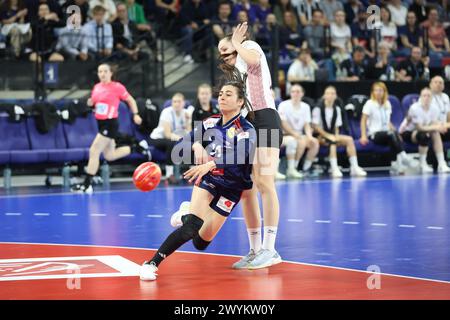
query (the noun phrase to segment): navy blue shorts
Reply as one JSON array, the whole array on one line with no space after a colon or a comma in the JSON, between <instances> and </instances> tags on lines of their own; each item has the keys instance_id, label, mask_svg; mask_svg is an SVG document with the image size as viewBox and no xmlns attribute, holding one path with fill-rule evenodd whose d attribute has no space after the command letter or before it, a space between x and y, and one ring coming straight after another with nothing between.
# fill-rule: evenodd
<instances>
[{"instance_id":1,"label":"navy blue shorts","mask_svg":"<svg viewBox=\"0 0 450 320\"><path fill-rule=\"evenodd\" d=\"M213 199L210 203L210 207L219 214L223 216L228 217L234 208L240 200L242 193L242 191L233 190L224 188L213 184L202 179L202 180L198 187L206 190L213 195Z\"/></svg>"}]
</instances>

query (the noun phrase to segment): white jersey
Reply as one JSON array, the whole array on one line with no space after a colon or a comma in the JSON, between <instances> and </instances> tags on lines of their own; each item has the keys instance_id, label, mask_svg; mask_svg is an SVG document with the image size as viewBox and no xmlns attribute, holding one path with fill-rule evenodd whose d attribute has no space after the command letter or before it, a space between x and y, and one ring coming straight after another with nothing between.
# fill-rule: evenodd
<instances>
[{"instance_id":1,"label":"white jersey","mask_svg":"<svg viewBox=\"0 0 450 320\"><path fill-rule=\"evenodd\" d=\"M450 111L450 100L448 95L444 93L440 93L442 94L433 94L432 96L432 100L431 104L436 106L439 110L439 121L445 123L447 122L447 115Z\"/></svg>"},{"instance_id":2,"label":"white jersey","mask_svg":"<svg viewBox=\"0 0 450 320\"><path fill-rule=\"evenodd\" d=\"M324 129L323 122L322 124L321 108L317 107L313 109L312 116L312 123ZM325 120L328 128L330 128L332 123L333 113L333 108L327 108L326 106L325 111ZM340 107L336 107L337 116L336 117L335 128L338 128L342 126L342 120L341 111Z\"/></svg>"},{"instance_id":3,"label":"white jersey","mask_svg":"<svg viewBox=\"0 0 450 320\"><path fill-rule=\"evenodd\" d=\"M150 136L151 139L163 139L165 138L164 134L164 130L163 123L169 123L172 133L182 136L187 134L187 126L188 124L186 120L189 116L189 111L183 108L178 116L173 107L168 107L163 109L160 115L158 126L152 132Z\"/></svg>"},{"instance_id":4,"label":"white jersey","mask_svg":"<svg viewBox=\"0 0 450 320\"><path fill-rule=\"evenodd\" d=\"M435 105L431 104L427 111L425 110L419 100L409 107L408 116L403 122L400 129L400 132L408 131L412 131L416 130L418 126L426 126L430 125L439 121L439 109Z\"/></svg>"},{"instance_id":5,"label":"white jersey","mask_svg":"<svg viewBox=\"0 0 450 320\"><path fill-rule=\"evenodd\" d=\"M367 125L367 129L369 137L377 132L384 131L389 131L390 127L389 125L392 111L392 107L388 99L384 106L380 106L378 102L370 99L365 104L363 107L362 113L368 116Z\"/></svg>"},{"instance_id":6,"label":"white jersey","mask_svg":"<svg viewBox=\"0 0 450 320\"><path fill-rule=\"evenodd\" d=\"M271 90L272 83L271 82L271 76L267 61L264 53L260 46L254 41L249 40L243 42L242 45L246 49L258 51L261 57L259 64L254 66L248 66L246 62L241 58L239 54L237 56L235 67L239 70L241 74L247 74L246 86L248 99L252 105L254 111L269 108L276 109L274 99Z\"/></svg>"},{"instance_id":7,"label":"white jersey","mask_svg":"<svg viewBox=\"0 0 450 320\"><path fill-rule=\"evenodd\" d=\"M284 101L280 103L278 110L281 120L285 121L289 124L292 129L299 133L304 133L304 127L306 123L311 123L311 115L310 106L304 102L300 102L299 105L294 106L291 99Z\"/></svg>"}]
</instances>

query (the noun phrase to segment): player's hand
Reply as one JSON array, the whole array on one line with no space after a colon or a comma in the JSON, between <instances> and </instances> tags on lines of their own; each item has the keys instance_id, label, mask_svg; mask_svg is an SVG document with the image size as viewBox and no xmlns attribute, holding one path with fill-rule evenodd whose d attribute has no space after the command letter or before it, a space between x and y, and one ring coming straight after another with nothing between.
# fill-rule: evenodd
<instances>
[{"instance_id":1,"label":"player's hand","mask_svg":"<svg viewBox=\"0 0 450 320\"><path fill-rule=\"evenodd\" d=\"M367 137L361 137L359 140L360 144L364 146L368 144L369 143L369 139L368 141Z\"/></svg>"},{"instance_id":2,"label":"player's hand","mask_svg":"<svg viewBox=\"0 0 450 320\"><path fill-rule=\"evenodd\" d=\"M234 31L231 39L233 44L241 44L246 38L246 34L248 27L247 22L245 22L243 23L238 25Z\"/></svg>"},{"instance_id":3,"label":"player's hand","mask_svg":"<svg viewBox=\"0 0 450 320\"><path fill-rule=\"evenodd\" d=\"M202 177L208 173L210 171L215 168L216 165L215 165L214 161L211 161L204 164L195 166L184 173L184 178L190 183L192 183L195 179L195 183L197 186L200 182Z\"/></svg>"},{"instance_id":4,"label":"player's hand","mask_svg":"<svg viewBox=\"0 0 450 320\"><path fill-rule=\"evenodd\" d=\"M87 102L87 106L92 107L93 107L94 104L91 98L88 98Z\"/></svg>"},{"instance_id":5,"label":"player's hand","mask_svg":"<svg viewBox=\"0 0 450 320\"><path fill-rule=\"evenodd\" d=\"M133 117L133 120L136 125L141 125L142 121L142 118L137 114L136 113Z\"/></svg>"},{"instance_id":6,"label":"player's hand","mask_svg":"<svg viewBox=\"0 0 450 320\"><path fill-rule=\"evenodd\" d=\"M194 152L194 160L196 165L204 164L208 162L209 161L209 157L206 151L201 144L197 143L194 143L192 148Z\"/></svg>"}]
</instances>

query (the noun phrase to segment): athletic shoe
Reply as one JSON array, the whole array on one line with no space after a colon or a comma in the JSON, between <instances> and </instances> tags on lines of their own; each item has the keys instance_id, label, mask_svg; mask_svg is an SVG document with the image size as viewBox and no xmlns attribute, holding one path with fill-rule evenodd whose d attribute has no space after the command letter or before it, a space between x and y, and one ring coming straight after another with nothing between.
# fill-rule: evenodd
<instances>
[{"instance_id":1,"label":"athletic shoe","mask_svg":"<svg viewBox=\"0 0 450 320\"><path fill-rule=\"evenodd\" d=\"M249 253L231 266L234 269L247 269L248 266L250 262L254 259L256 255L253 249L251 249Z\"/></svg>"},{"instance_id":2,"label":"athletic shoe","mask_svg":"<svg viewBox=\"0 0 450 320\"><path fill-rule=\"evenodd\" d=\"M425 174L429 174L434 172L433 168L430 166L426 164L424 164L420 166L420 173Z\"/></svg>"},{"instance_id":3,"label":"athletic shoe","mask_svg":"<svg viewBox=\"0 0 450 320\"><path fill-rule=\"evenodd\" d=\"M71 192L76 193L87 194L91 194L93 193L93 189L92 185L90 185L87 187L83 184L78 184L71 188Z\"/></svg>"},{"instance_id":4,"label":"athletic shoe","mask_svg":"<svg viewBox=\"0 0 450 320\"><path fill-rule=\"evenodd\" d=\"M437 172L440 173L448 173L450 172L450 168L445 164L446 165L438 166L438 168Z\"/></svg>"},{"instance_id":5,"label":"athletic shoe","mask_svg":"<svg viewBox=\"0 0 450 320\"><path fill-rule=\"evenodd\" d=\"M405 172L405 167L401 164L396 161L391 164L390 173L396 175L403 175Z\"/></svg>"},{"instance_id":6,"label":"athletic shoe","mask_svg":"<svg viewBox=\"0 0 450 320\"><path fill-rule=\"evenodd\" d=\"M409 156L406 156L401 158L401 161L403 165L410 168L414 168L418 166L419 165L418 161Z\"/></svg>"},{"instance_id":7,"label":"athletic shoe","mask_svg":"<svg viewBox=\"0 0 450 320\"><path fill-rule=\"evenodd\" d=\"M289 178L299 179L303 178L303 174L298 171L294 169L288 169L286 173L286 177Z\"/></svg>"},{"instance_id":8,"label":"athletic shoe","mask_svg":"<svg viewBox=\"0 0 450 320\"><path fill-rule=\"evenodd\" d=\"M189 213L190 202L189 201L185 201L181 203L179 207L179 210L172 215L170 221L171 225L176 228L181 226L183 224L181 219L182 217L183 216Z\"/></svg>"},{"instance_id":9,"label":"athletic shoe","mask_svg":"<svg viewBox=\"0 0 450 320\"><path fill-rule=\"evenodd\" d=\"M316 170L312 167L311 168L307 170L302 172L303 176L307 178L316 178L320 176L321 174L320 172Z\"/></svg>"},{"instance_id":10,"label":"athletic shoe","mask_svg":"<svg viewBox=\"0 0 450 320\"><path fill-rule=\"evenodd\" d=\"M351 176L356 176L363 177L367 176L367 172L360 167L359 166L355 166L357 167L351 168L350 173Z\"/></svg>"},{"instance_id":11,"label":"athletic shoe","mask_svg":"<svg viewBox=\"0 0 450 320\"><path fill-rule=\"evenodd\" d=\"M276 175L275 179L278 180L284 180L286 179L286 175L283 174L279 172L277 172Z\"/></svg>"},{"instance_id":12,"label":"athletic shoe","mask_svg":"<svg viewBox=\"0 0 450 320\"><path fill-rule=\"evenodd\" d=\"M275 250L261 249L256 255L254 259L249 263L247 268L250 269L258 269L272 266L282 262L282 260L280 256Z\"/></svg>"},{"instance_id":13,"label":"athletic shoe","mask_svg":"<svg viewBox=\"0 0 450 320\"><path fill-rule=\"evenodd\" d=\"M157 273L158 269L155 264L146 262L144 262L140 269L140 280L147 281L151 281L156 280L157 276Z\"/></svg>"},{"instance_id":14,"label":"athletic shoe","mask_svg":"<svg viewBox=\"0 0 450 320\"><path fill-rule=\"evenodd\" d=\"M337 168L333 168L335 169L331 169L330 176L334 178L339 178L343 177L343 173Z\"/></svg>"},{"instance_id":15,"label":"athletic shoe","mask_svg":"<svg viewBox=\"0 0 450 320\"><path fill-rule=\"evenodd\" d=\"M187 64L192 63L194 62L194 61L191 55L188 54L184 56L183 61L185 63L189 63Z\"/></svg>"}]
</instances>

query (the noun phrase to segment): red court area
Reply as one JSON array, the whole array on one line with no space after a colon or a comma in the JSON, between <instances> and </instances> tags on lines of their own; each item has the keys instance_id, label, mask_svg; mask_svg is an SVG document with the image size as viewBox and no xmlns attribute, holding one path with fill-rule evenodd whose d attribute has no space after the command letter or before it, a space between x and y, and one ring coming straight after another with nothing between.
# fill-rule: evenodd
<instances>
[{"instance_id":1,"label":"red court area","mask_svg":"<svg viewBox=\"0 0 450 320\"><path fill-rule=\"evenodd\" d=\"M367 284L368 278L373 275L369 273L293 263L283 263L271 268L252 271L245 270L239 271L231 269L231 265L237 257L177 252L167 259L161 266L158 281L150 282L140 281L138 275L139 265L154 254L153 250L107 247L28 244L0 244L0 299L103 299L196 300L259 299L278 300L307 299L450 299L450 283L384 275L380 276L380 289L368 289Z\"/></svg>"}]
</instances>

